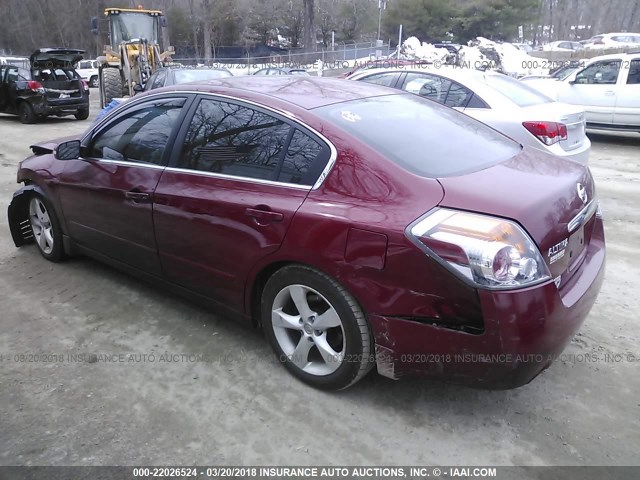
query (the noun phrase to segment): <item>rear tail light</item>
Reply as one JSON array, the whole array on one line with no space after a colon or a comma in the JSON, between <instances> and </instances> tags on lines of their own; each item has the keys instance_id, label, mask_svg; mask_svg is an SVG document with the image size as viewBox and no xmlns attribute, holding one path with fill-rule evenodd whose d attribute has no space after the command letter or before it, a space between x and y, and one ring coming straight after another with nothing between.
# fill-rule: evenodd
<instances>
[{"instance_id":1,"label":"rear tail light","mask_svg":"<svg viewBox=\"0 0 640 480\"><path fill-rule=\"evenodd\" d=\"M42 84L38 81L31 80L27 82L27 88L35 92L44 93L44 88Z\"/></svg>"},{"instance_id":2,"label":"rear tail light","mask_svg":"<svg viewBox=\"0 0 640 480\"><path fill-rule=\"evenodd\" d=\"M86 80L82 80L84 91L89 91L89 85L87 81Z\"/></svg>"},{"instance_id":3,"label":"rear tail light","mask_svg":"<svg viewBox=\"0 0 640 480\"><path fill-rule=\"evenodd\" d=\"M553 122L539 121L535 122L531 121L529 122L522 122L524 127L546 145L551 145L567 139L567 128L565 124Z\"/></svg>"},{"instance_id":4,"label":"rear tail light","mask_svg":"<svg viewBox=\"0 0 640 480\"><path fill-rule=\"evenodd\" d=\"M528 286L548 280L550 275L537 247L520 226L509 220L478 214L439 208L429 213L408 227L407 236L420 248L459 277L475 286L491 289L507 289Z\"/></svg>"}]
</instances>

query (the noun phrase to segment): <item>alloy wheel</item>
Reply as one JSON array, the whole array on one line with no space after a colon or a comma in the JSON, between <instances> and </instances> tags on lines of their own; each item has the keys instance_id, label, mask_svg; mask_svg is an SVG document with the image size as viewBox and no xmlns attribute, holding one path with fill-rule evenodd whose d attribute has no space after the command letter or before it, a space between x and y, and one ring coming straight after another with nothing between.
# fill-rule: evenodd
<instances>
[{"instance_id":1,"label":"alloy wheel","mask_svg":"<svg viewBox=\"0 0 640 480\"><path fill-rule=\"evenodd\" d=\"M52 222L48 211L41 199L37 197L33 197L30 201L29 208L29 218L35 240L42 252L48 255L52 253L54 246L54 240Z\"/></svg>"},{"instance_id":2,"label":"alloy wheel","mask_svg":"<svg viewBox=\"0 0 640 480\"><path fill-rule=\"evenodd\" d=\"M336 310L327 299L315 290L305 285L295 284L283 288L275 297L272 307L272 327L277 341L284 355L299 369L311 375L322 376L328 375L336 371L343 362L346 349L345 334L343 324Z\"/></svg>"}]
</instances>

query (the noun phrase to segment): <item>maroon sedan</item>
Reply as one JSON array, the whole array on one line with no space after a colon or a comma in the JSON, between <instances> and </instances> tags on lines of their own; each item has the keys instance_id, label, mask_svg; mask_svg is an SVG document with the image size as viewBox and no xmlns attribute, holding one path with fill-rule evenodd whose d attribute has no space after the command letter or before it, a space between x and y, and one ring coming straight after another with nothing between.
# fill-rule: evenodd
<instances>
[{"instance_id":1,"label":"maroon sedan","mask_svg":"<svg viewBox=\"0 0 640 480\"><path fill-rule=\"evenodd\" d=\"M314 386L327 389L348 388L376 365L379 374L394 378L420 373L493 388L512 388L527 383L550 364L576 332L593 306L603 278L605 254L603 227L591 174L585 166L525 148L461 113L411 94L363 83L293 76L272 78L252 76L163 88L136 97L114 110L81 137L31 146L34 154L20 164L17 180L25 185L13 196L8 217L16 246L34 241L45 259L59 261L66 255L85 254L173 289L262 328L279 359L292 374Z\"/></svg>"}]
</instances>

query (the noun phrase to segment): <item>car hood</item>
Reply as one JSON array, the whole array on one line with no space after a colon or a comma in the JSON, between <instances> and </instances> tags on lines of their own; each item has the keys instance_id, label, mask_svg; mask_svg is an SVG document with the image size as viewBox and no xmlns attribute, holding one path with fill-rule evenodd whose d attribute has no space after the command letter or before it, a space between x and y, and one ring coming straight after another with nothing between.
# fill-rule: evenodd
<instances>
[{"instance_id":1,"label":"car hood","mask_svg":"<svg viewBox=\"0 0 640 480\"><path fill-rule=\"evenodd\" d=\"M32 67L39 65L41 68L43 63L48 66L61 67L69 67L75 64L83 58L84 50L64 48L42 48L33 52L30 57L30 60Z\"/></svg>"},{"instance_id":2,"label":"car hood","mask_svg":"<svg viewBox=\"0 0 640 480\"><path fill-rule=\"evenodd\" d=\"M569 268L569 253L563 261L552 262L548 253L579 230L569 232L569 223L590 204L593 208L590 213L595 213L595 186L589 169L581 164L533 149L525 148L520 154L506 161L482 170L461 176L438 179L446 192L440 205L457 209L470 210L515 220L523 226L538 246L554 278L562 274ZM580 198L579 189L586 193L587 202ZM589 244L586 235L583 243Z\"/></svg>"}]
</instances>

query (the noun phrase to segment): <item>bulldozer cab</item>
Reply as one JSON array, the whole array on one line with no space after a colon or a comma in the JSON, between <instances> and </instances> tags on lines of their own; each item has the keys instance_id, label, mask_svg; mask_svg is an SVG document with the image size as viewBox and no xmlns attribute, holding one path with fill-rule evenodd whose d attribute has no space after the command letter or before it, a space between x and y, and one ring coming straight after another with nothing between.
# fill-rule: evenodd
<instances>
[{"instance_id":1,"label":"bulldozer cab","mask_svg":"<svg viewBox=\"0 0 640 480\"><path fill-rule=\"evenodd\" d=\"M151 45L158 45L159 18L162 12L154 10L136 10L114 9L108 9L104 12L109 16L110 22L110 28L111 46L114 51L118 49L119 45L131 42L138 43L144 39Z\"/></svg>"}]
</instances>

